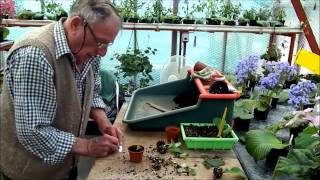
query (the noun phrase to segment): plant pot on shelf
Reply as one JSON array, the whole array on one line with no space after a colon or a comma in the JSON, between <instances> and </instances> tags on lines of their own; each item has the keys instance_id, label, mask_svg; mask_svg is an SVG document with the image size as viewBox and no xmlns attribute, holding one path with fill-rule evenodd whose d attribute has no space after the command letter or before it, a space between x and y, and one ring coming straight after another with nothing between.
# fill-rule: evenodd
<instances>
[{"instance_id":1,"label":"plant pot on shelf","mask_svg":"<svg viewBox=\"0 0 320 180\"><path fill-rule=\"evenodd\" d=\"M216 18L206 18L206 24L211 25L220 25L221 24L221 20L220 20Z\"/></svg>"},{"instance_id":2,"label":"plant pot on shelf","mask_svg":"<svg viewBox=\"0 0 320 180\"><path fill-rule=\"evenodd\" d=\"M249 25L252 26L257 26L257 21L255 20L249 20Z\"/></svg>"},{"instance_id":3,"label":"plant pot on shelf","mask_svg":"<svg viewBox=\"0 0 320 180\"><path fill-rule=\"evenodd\" d=\"M195 24L195 20L193 19L183 19L182 23L183 21L183 24Z\"/></svg>"},{"instance_id":4,"label":"plant pot on shelf","mask_svg":"<svg viewBox=\"0 0 320 180\"><path fill-rule=\"evenodd\" d=\"M233 128L237 130L244 131L248 131L249 127L250 127L250 123L252 119L242 119L238 117L239 118L235 118L233 122L234 122L234 124Z\"/></svg>"},{"instance_id":5,"label":"plant pot on shelf","mask_svg":"<svg viewBox=\"0 0 320 180\"><path fill-rule=\"evenodd\" d=\"M274 149L274 148L270 150L271 151L267 154L266 159L266 164L271 167L274 168L276 165L279 157L281 156L286 157L289 151L289 148L287 147L283 149Z\"/></svg>"},{"instance_id":6,"label":"plant pot on shelf","mask_svg":"<svg viewBox=\"0 0 320 180\"><path fill-rule=\"evenodd\" d=\"M254 111L254 118L260 120L266 120L268 116L269 110L271 108L267 108L265 111L261 111L255 108Z\"/></svg>"},{"instance_id":7,"label":"plant pot on shelf","mask_svg":"<svg viewBox=\"0 0 320 180\"><path fill-rule=\"evenodd\" d=\"M134 23L138 23L139 19L135 17L130 17L126 20L128 20L128 22Z\"/></svg>"},{"instance_id":8,"label":"plant pot on shelf","mask_svg":"<svg viewBox=\"0 0 320 180\"><path fill-rule=\"evenodd\" d=\"M166 138L168 142L169 143L174 142L178 142L178 140L180 133L180 128L176 126L169 126L165 128Z\"/></svg>"},{"instance_id":9,"label":"plant pot on shelf","mask_svg":"<svg viewBox=\"0 0 320 180\"><path fill-rule=\"evenodd\" d=\"M238 21L238 25L241 26L247 26L248 22L248 20L243 19L239 19Z\"/></svg>"},{"instance_id":10,"label":"plant pot on shelf","mask_svg":"<svg viewBox=\"0 0 320 180\"><path fill-rule=\"evenodd\" d=\"M224 20L224 25L231 26L235 26L236 24L237 23L233 20L226 20L225 22Z\"/></svg>"},{"instance_id":11,"label":"plant pot on shelf","mask_svg":"<svg viewBox=\"0 0 320 180\"><path fill-rule=\"evenodd\" d=\"M128 147L129 157L129 159L131 162L140 163L142 160L144 149L144 147L140 145L132 145Z\"/></svg>"}]
</instances>

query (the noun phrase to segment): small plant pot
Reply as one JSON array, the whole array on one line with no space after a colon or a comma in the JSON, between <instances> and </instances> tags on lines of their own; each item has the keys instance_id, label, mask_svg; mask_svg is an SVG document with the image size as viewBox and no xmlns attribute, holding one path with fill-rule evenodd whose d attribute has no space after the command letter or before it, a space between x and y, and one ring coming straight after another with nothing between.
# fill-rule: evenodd
<instances>
[{"instance_id":1,"label":"small plant pot","mask_svg":"<svg viewBox=\"0 0 320 180\"><path fill-rule=\"evenodd\" d=\"M254 118L258 120L266 120L268 116L269 110L269 108L268 108L264 111L259 111L258 109L254 109Z\"/></svg>"},{"instance_id":2,"label":"small plant pot","mask_svg":"<svg viewBox=\"0 0 320 180\"><path fill-rule=\"evenodd\" d=\"M279 98L272 98L271 105L271 109L276 109L278 101L279 101Z\"/></svg>"},{"instance_id":3,"label":"small plant pot","mask_svg":"<svg viewBox=\"0 0 320 180\"><path fill-rule=\"evenodd\" d=\"M257 26L257 21L255 20L249 20L249 25L252 26Z\"/></svg>"},{"instance_id":4,"label":"small plant pot","mask_svg":"<svg viewBox=\"0 0 320 180\"><path fill-rule=\"evenodd\" d=\"M140 145L132 145L128 147L129 154L129 158L131 162L140 163L142 160L144 149L144 147Z\"/></svg>"},{"instance_id":5,"label":"small plant pot","mask_svg":"<svg viewBox=\"0 0 320 180\"><path fill-rule=\"evenodd\" d=\"M175 126L169 126L165 128L166 137L168 142L169 143L174 142L178 142L178 140L180 133L180 128Z\"/></svg>"},{"instance_id":6,"label":"small plant pot","mask_svg":"<svg viewBox=\"0 0 320 180\"><path fill-rule=\"evenodd\" d=\"M236 22L232 20L226 20L228 21L224 21L224 25L231 26L235 26L236 24Z\"/></svg>"},{"instance_id":7,"label":"small plant pot","mask_svg":"<svg viewBox=\"0 0 320 180\"><path fill-rule=\"evenodd\" d=\"M139 19L138 18L130 17L129 19L128 17L128 22L134 23L138 23Z\"/></svg>"},{"instance_id":8,"label":"small plant pot","mask_svg":"<svg viewBox=\"0 0 320 180\"><path fill-rule=\"evenodd\" d=\"M173 19L171 18L164 18L163 21L165 23L172 24L173 23Z\"/></svg>"},{"instance_id":9,"label":"small plant pot","mask_svg":"<svg viewBox=\"0 0 320 180\"><path fill-rule=\"evenodd\" d=\"M221 20L213 18L206 18L206 24L213 25L220 25L221 24Z\"/></svg>"},{"instance_id":10,"label":"small plant pot","mask_svg":"<svg viewBox=\"0 0 320 180\"><path fill-rule=\"evenodd\" d=\"M273 168L275 167L279 157L281 156L286 157L289 151L289 148L286 148L282 149L271 149L269 153L267 154L266 159L266 164L271 167Z\"/></svg>"},{"instance_id":11,"label":"small plant pot","mask_svg":"<svg viewBox=\"0 0 320 180\"><path fill-rule=\"evenodd\" d=\"M234 121L234 129L242 131L248 131L248 130L250 126L251 119L247 119L235 118Z\"/></svg>"},{"instance_id":12,"label":"small plant pot","mask_svg":"<svg viewBox=\"0 0 320 180\"><path fill-rule=\"evenodd\" d=\"M239 26L247 26L248 22L249 21L243 20L239 20L238 23Z\"/></svg>"},{"instance_id":13,"label":"small plant pot","mask_svg":"<svg viewBox=\"0 0 320 180\"><path fill-rule=\"evenodd\" d=\"M292 84L297 84L298 83L297 80L293 80L289 81L285 81L285 86L284 87L285 89L289 89Z\"/></svg>"},{"instance_id":14,"label":"small plant pot","mask_svg":"<svg viewBox=\"0 0 320 180\"><path fill-rule=\"evenodd\" d=\"M313 108L315 105L315 103L307 103L309 104L304 104L303 107L304 110L308 108Z\"/></svg>"},{"instance_id":15,"label":"small plant pot","mask_svg":"<svg viewBox=\"0 0 320 180\"><path fill-rule=\"evenodd\" d=\"M193 19L183 19L183 24L195 24L195 20Z\"/></svg>"},{"instance_id":16,"label":"small plant pot","mask_svg":"<svg viewBox=\"0 0 320 180\"><path fill-rule=\"evenodd\" d=\"M304 124L297 127L294 127L293 129L293 127L289 129L289 136L290 138L292 134L293 136L292 145L296 144L295 143L295 141L294 141L296 137L297 137L299 133L303 131L308 125L309 124Z\"/></svg>"}]
</instances>

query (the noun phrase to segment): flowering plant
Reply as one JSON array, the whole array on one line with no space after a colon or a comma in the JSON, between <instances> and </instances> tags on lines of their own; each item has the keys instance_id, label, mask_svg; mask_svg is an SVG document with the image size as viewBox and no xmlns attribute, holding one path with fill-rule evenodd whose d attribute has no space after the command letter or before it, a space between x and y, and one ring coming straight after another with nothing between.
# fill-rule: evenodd
<instances>
[{"instance_id":1,"label":"flowering plant","mask_svg":"<svg viewBox=\"0 0 320 180\"><path fill-rule=\"evenodd\" d=\"M247 94L247 90L249 90L251 89L247 87L252 85L254 86L258 76L258 61L260 60L259 56L253 55L251 56L249 56L248 59L244 59L240 61L236 67L236 71L235 71L237 82L238 85L241 86L242 94L245 95Z\"/></svg>"},{"instance_id":2,"label":"flowering plant","mask_svg":"<svg viewBox=\"0 0 320 180\"><path fill-rule=\"evenodd\" d=\"M310 103L309 98L309 94L315 90L316 89L316 85L309 80L305 80L307 81L301 81L297 84L295 85L291 85L291 86L289 90L289 99L288 103L292 105L296 108L300 108L300 110L303 110L303 105L306 104Z\"/></svg>"},{"instance_id":3,"label":"flowering plant","mask_svg":"<svg viewBox=\"0 0 320 180\"><path fill-rule=\"evenodd\" d=\"M288 81L293 79L298 76L298 70L299 70L297 66L292 66L285 62L264 61L263 62L262 66L264 70L263 75L264 73L264 77L260 78L259 85L260 90L261 90L266 98L265 99L267 104L269 104L270 103L272 98L277 97L278 97L283 87L283 84L285 84L285 81Z\"/></svg>"},{"instance_id":4,"label":"flowering plant","mask_svg":"<svg viewBox=\"0 0 320 180\"><path fill-rule=\"evenodd\" d=\"M280 82L278 83L282 84L286 81L289 81L294 79L298 77L299 72L299 68L295 65L289 65L289 63L285 62L264 61L263 61L262 67L265 69L264 74L273 73L278 73L280 77Z\"/></svg>"},{"instance_id":5,"label":"flowering plant","mask_svg":"<svg viewBox=\"0 0 320 180\"><path fill-rule=\"evenodd\" d=\"M14 17L16 14L15 6L15 2L12 0L0 0L0 14L1 18L6 17Z\"/></svg>"}]
</instances>

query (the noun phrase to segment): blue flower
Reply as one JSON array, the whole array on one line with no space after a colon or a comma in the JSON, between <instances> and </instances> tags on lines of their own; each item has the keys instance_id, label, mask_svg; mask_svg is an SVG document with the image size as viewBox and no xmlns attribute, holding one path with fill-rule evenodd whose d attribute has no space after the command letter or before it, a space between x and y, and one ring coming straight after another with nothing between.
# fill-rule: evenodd
<instances>
[{"instance_id":1,"label":"blue flower","mask_svg":"<svg viewBox=\"0 0 320 180\"><path fill-rule=\"evenodd\" d=\"M288 93L289 97L288 103L292 105L297 108L303 105L303 104L307 104L310 103L309 100L309 94L316 89L316 85L309 80L305 80L307 81L301 81L297 84L295 84L291 85Z\"/></svg>"},{"instance_id":2,"label":"blue flower","mask_svg":"<svg viewBox=\"0 0 320 180\"><path fill-rule=\"evenodd\" d=\"M262 77L259 81L259 86L260 90L272 90L276 88L278 88L280 77L278 73L269 73L266 77Z\"/></svg>"},{"instance_id":3,"label":"blue flower","mask_svg":"<svg viewBox=\"0 0 320 180\"><path fill-rule=\"evenodd\" d=\"M251 55L253 56L249 56L248 59L244 59L240 61L236 67L235 74L236 74L237 82L239 85L248 84L246 83L250 80L255 80L257 75L258 65L258 60L260 60L260 57L255 55Z\"/></svg>"}]
</instances>

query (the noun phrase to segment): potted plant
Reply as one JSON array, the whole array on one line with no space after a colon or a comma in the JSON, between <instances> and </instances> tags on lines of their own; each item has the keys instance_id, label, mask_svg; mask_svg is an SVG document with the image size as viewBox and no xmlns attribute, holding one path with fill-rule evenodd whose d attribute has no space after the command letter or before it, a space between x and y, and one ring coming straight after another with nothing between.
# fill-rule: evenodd
<instances>
[{"instance_id":1,"label":"potted plant","mask_svg":"<svg viewBox=\"0 0 320 180\"><path fill-rule=\"evenodd\" d=\"M237 19L240 13L241 4L240 3L237 5L233 5L231 1L224 1L224 3L222 5L220 10L219 11L220 15L223 19L224 23L224 25L229 25L234 26L236 24L234 20Z\"/></svg>"},{"instance_id":2,"label":"potted plant","mask_svg":"<svg viewBox=\"0 0 320 180\"><path fill-rule=\"evenodd\" d=\"M266 60L269 61L278 61L280 60L282 56L282 52L281 51L276 45L277 44L273 44L269 47L268 47L267 51L261 56L261 58Z\"/></svg>"},{"instance_id":3,"label":"potted plant","mask_svg":"<svg viewBox=\"0 0 320 180\"><path fill-rule=\"evenodd\" d=\"M23 9L20 11L18 11L16 18L19 19L27 20L31 20L33 15L33 12L31 10Z\"/></svg>"},{"instance_id":4,"label":"potted plant","mask_svg":"<svg viewBox=\"0 0 320 180\"><path fill-rule=\"evenodd\" d=\"M234 129L239 130L243 130L247 131L249 129L250 123L250 122L253 118L253 112L256 102L256 100L248 99L240 99L235 102L235 104L233 116L234 120L233 119L234 125Z\"/></svg>"},{"instance_id":5,"label":"potted plant","mask_svg":"<svg viewBox=\"0 0 320 180\"><path fill-rule=\"evenodd\" d=\"M241 96L245 98L249 98L254 89L254 87L256 83L258 75L258 61L260 60L259 56L252 55L247 58L240 61L239 62L236 67L235 74L236 74L237 84L238 87L241 87Z\"/></svg>"},{"instance_id":6,"label":"potted plant","mask_svg":"<svg viewBox=\"0 0 320 180\"><path fill-rule=\"evenodd\" d=\"M271 12L269 8L267 7L263 7L262 9L261 7L257 13L257 17L258 21L257 20L257 25L262 26L270 26L270 22L269 21L271 17Z\"/></svg>"},{"instance_id":7,"label":"potted plant","mask_svg":"<svg viewBox=\"0 0 320 180\"><path fill-rule=\"evenodd\" d=\"M6 1L1 0L0 3L0 24L2 18L6 19L15 17L16 14L15 3L13 0L4 0Z\"/></svg>"},{"instance_id":8,"label":"potted plant","mask_svg":"<svg viewBox=\"0 0 320 180\"><path fill-rule=\"evenodd\" d=\"M139 18L138 10L145 4L143 3L141 3L135 0L123 0L120 6L121 12L120 10L120 15L124 20L125 21L134 22L134 23L138 22Z\"/></svg>"},{"instance_id":9,"label":"potted plant","mask_svg":"<svg viewBox=\"0 0 320 180\"><path fill-rule=\"evenodd\" d=\"M291 85L291 86L288 93L289 93L289 98L288 103L293 106L298 110L303 110L306 108L302 105L309 104L310 102L309 97L311 93L317 89L317 86L309 80L307 80L303 81L297 82L299 83L295 85Z\"/></svg>"},{"instance_id":10,"label":"potted plant","mask_svg":"<svg viewBox=\"0 0 320 180\"><path fill-rule=\"evenodd\" d=\"M64 10L60 4L54 2L50 2L45 5L46 11L46 15L47 19L51 20L55 20L56 21L60 19L62 17L66 17L68 16L66 11Z\"/></svg>"},{"instance_id":11,"label":"potted plant","mask_svg":"<svg viewBox=\"0 0 320 180\"><path fill-rule=\"evenodd\" d=\"M267 61L263 61L263 65L262 66L264 70L263 73L266 77L269 73L274 73L278 75L279 79L278 77L277 82L276 79L273 79L275 84L276 83L277 83L272 90L273 91L271 105L272 108L276 108L277 103L279 99L279 94L280 96L281 91L283 91L283 87L286 81L288 81L292 79L298 75L298 67L294 65L292 66L290 65L286 62L279 62Z\"/></svg>"},{"instance_id":12,"label":"potted plant","mask_svg":"<svg viewBox=\"0 0 320 180\"><path fill-rule=\"evenodd\" d=\"M172 14L173 16L173 14L170 9L166 9L163 5L163 0L155 0L152 5L152 9L151 14L153 18L156 18L156 22L161 22L161 21L167 14L171 12Z\"/></svg>"},{"instance_id":13,"label":"potted plant","mask_svg":"<svg viewBox=\"0 0 320 180\"><path fill-rule=\"evenodd\" d=\"M286 16L286 12L284 8L283 7L276 9L276 10L274 14L276 20L280 22L280 26L284 26Z\"/></svg>"},{"instance_id":14,"label":"potted plant","mask_svg":"<svg viewBox=\"0 0 320 180\"><path fill-rule=\"evenodd\" d=\"M128 83L124 85L124 89L123 89L126 94L129 95L135 90L139 88L147 86L150 81L154 79L152 77L150 74L152 71L152 66L149 60L149 55L154 55L157 50L149 47L146 48L148 49L143 50L137 49L133 50L129 49L124 54L120 54L116 53L113 58L117 59L120 63L121 64L115 67L119 70L118 71L115 75L119 78L120 72L124 78L128 77L130 78ZM138 82L139 79L139 84Z\"/></svg>"},{"instance_id":15,"label":"potted plant","mask_svg":"<svg viewBox=\"0 0 320 180\"><path fill-rule=\"evenodd\" d=\"M215 0L206 0L208 1L203 1L205 9L204 9L206 16L206 24L213 25L219 25L221 24L221 20L218 18L217 17L217 11L218 13L217 8L218 10L217 6L218 2Z\"/></svg>"},{"instance_id":16,"label":"potted plant","mask_svg":"<svg viewBox=\"0 0 320 180\"><path fill-rule=\"evenodd\" d=\"M184 0L184 6L182 8L184 12L185 17L182 20L183 24L194 24L195 22L194 16L193 15L194 11L192 9L190 12L189 7L189 2L188 0Z\"/></svg>"},{"instance_id":17,"label":"potted plant","mask_svg":"<svg viewBox=\"0 0 320 180\"><path fill-rule=\"evenodd\" d=\"M320 176L320 137L319 133L320 123L319 118L320 120L320 114L312 115L313 116L307 115L310 117L305 117L313 123L308 127L303 130L296 139L296 143L290 150L286 157L280 157L275 168L273 175L273 179L281 179L282 176L292 179L318 179Z\"/></svg>"},{"instance_id":18,"label":"potted plant","mask_svg":"<svg viewBox=\"0 0 320 180\"><path fill-rule=\"evenodd\" d=\"M0 42L3 42L9 34L9 32L10 32L8 28L1 26L0 27Z\"/></svg>"},{"instance_id":19,"label":"potted plant","mask_svg":"<svg viewBox=\"0 0 320 180\"><path fill-rule=\"evenodd\" d=\"M255 9L253 8L249 9L251 10L245 10L243 13L243 17L244 19L248 19L249 21L249 25L252 26L256 26L257 24L256 19L257 21L257 13Z\"/></svg>"},{"instance_id":20,"label":"potted plant","mask_svg":"<svg viewBox=\"0 0 320 180\"><path fill-rule=\"evenodd\" d=\"M256 161L259 160L263 160L267 158L271 160L270 161L266 161L270 166L274 167L275 164L270 164L274 162L276 162L280 155L281 156L286 156L289 150L288 148L288 144L284 143L279 139L271 132L264 130L259 130L261 129L257 130L251 130L246 133L245 138L246 146L245 146L248 152Z\"/></svg>"}]
</instances>

